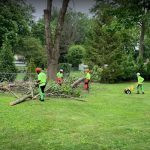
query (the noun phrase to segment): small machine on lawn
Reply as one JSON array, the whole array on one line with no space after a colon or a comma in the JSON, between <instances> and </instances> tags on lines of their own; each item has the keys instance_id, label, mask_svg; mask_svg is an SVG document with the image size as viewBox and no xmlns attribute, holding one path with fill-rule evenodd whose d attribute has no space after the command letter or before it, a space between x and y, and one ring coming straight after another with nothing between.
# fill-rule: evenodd
<instances>
[{"instance_id":1,"label":"small machine on lawn","mask_svg":"<svg viewBox=\"0 0 150 150\"><path fill-rule=\"evenodd\" d=\"M130 87L124 89L124 93L127 94L131 94L133 92L134 88L134 86L130 86Z\"/></svg>"}]
</instances>

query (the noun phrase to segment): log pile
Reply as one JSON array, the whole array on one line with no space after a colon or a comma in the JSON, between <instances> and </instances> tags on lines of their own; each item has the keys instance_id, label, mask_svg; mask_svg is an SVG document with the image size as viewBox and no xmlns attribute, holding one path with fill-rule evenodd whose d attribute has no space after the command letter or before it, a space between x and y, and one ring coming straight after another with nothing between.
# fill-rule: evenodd
<instances>
[{"instance_id":1,"label":"log pile","mask_svg":"<svg viewBox=\"0 0 150 150\"><path fill-rule=\"evenodd\" d=\"M37 93L37 89L34 82L17 82L15 83L8 84L2 85L0 85L0 91L4 92L8 92L12 94L13 96L17 98L17 99L9 104L12 106L13 106L23 102L27 100L33 100L38 98L39 96L38 91ZM71 95L66 94L51 90L51 88L52 87L48 86L45 91L46 95L47 96L49 97L64 98L80 101L86 101L84 100L83 100L77 97L75 97ZM71 88L75 88L81 83L84 81L84 78L80 78L77 80L72 84L71 83ZM20 94L23 90L25 92L19 97L14 91L16 91Z\"/></svg>"}]
</instances>

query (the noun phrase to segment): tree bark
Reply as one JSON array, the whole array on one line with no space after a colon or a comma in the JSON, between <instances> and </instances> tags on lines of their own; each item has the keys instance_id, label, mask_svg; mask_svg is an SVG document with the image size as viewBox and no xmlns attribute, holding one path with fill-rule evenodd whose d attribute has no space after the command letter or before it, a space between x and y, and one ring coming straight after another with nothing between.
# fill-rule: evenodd
<instances>
[{"instance_id":1,"label":"tree bark","mask_svg":"<svg viewBox=\"0 0 150 150\"><path fill-rule=\"evenodd\" d=\"M52 56L52 45L51 32L50 23L51 17L52 5L52 1L54 0L47 0L47 9L44 10L44 14L45 26L45 35L46 43L47 57L47 65L51 63L51 59L50 59ZM49 69L49 65L48 67L48 79L50 78L50 74L49 71L50 73Z\"/></svg>"},{"instance_id":2,"label":"tree bark","mask_svg":"<svg viewBox=\"0 0 150 150\"><path fill-rule=\"evenodd\" d=\"M141 25L141 29L140 40L139 53L139 57L143 59L144 51L144 43L145 29L145 22L146 21L142 20Z\"/></svg>"},{"instance_id":3,"label":"tree bark","mask_svg":"<svg viewBox=\"0 0 150 150\"><path fill-rule=\"evenodd\" d=\"M46 44L47 54L47 58L48 74L48 79L52 79L55 80L56 76L56 74L58 66L58 62L60 55L60 43L61 35L63 27L65 16L69 2L69 0L63 0L62 7L59 14L57 25L55 33L55 39L53 40L52 39L50 26L51 18L52 4L52 0L47 0L47 8L48 9L44 10L45 28ZM53 41L55 42L53 44L52 40Z\"/></svg>"},{"instance_id":4,"label":"tree bark","mask_svg":"<svg viewBox=\"0 0 150 150\"><path fill-rule=\"evenodd\" d=\"M71 86L73 88L77 87L80 83L84 81L84 78L80 78L74 82Z\"/></svg>"},{"instance_id":5,"label":"tree bark","mask_svg":"<svg viewBox=\"0 0 150 150\"><path fill-rule=\"evenodd\" d=\"M25 95L24 97L20 98L15 101L11 102L10 105L13 106L15 105L23 102L27 100L26 99L33 97L32 96L32 94L28 94L30 95Z\"/></svg>"}]
</instances>

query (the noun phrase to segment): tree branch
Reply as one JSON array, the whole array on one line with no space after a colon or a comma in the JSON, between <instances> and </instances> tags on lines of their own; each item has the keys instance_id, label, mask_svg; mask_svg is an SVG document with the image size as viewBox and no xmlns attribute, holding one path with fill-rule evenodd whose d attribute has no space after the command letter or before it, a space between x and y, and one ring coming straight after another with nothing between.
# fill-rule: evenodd
<instances>
[{"instance_id":1,"label":"tree branch","mask_svg":"<svg viewBox=\"0 0 150 150\"><path fill-rule=\"evenodd\" d=\"M56 30L54 43L56 51L55 52L55 56L58 57L59 57L60 54L59 53L60 40L63 27L64 23L65 16L69 2L71 0L63 0L62 7L60 10L58 20L57 26Z\"/></svg>"},{"instance_id":2,"label":"tree branch","mask_svg":"<svg viewBox=\"0 0 150 150\"><path fill-rule=\"evenodd\" d=\"M52 37L51 34L52 36L50 24L51 18L52 8L52 4L53 0L47 0L47 9L44 10L44 14L45 26L45 30L46 40L46 44L48 56L52 56L52 46L53 48L52 44L53 45L52 41Z\"/></svg>"},{"instance_id":3,"label":"tree branch","mask_svg":"<svg viewBox=\"0 0 150 150\"><path fill-rule=\"evenodd\" d=\"M53 0L47 0L47 10L49 10L49 21L51 18L52 8L52 4Z\"/></svg>"}]
</instances>

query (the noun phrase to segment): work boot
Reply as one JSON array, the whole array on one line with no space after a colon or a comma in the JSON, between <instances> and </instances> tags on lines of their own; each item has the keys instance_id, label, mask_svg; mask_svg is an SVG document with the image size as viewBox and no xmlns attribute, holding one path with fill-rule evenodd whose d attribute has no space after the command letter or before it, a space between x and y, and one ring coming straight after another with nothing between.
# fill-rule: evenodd
<instances>
[{"instance_id":1,"label":"work boot","mask_svg":"<svg viewBox=\"0 0 150 150\"><path fill-rule=\"evenodd\" d=\"M44 99L40 99L41 102L44 102Z\"/></svg>"},{"instance_id":2,"label":"work boot","mask_svg":"<svg viewBox=\"0 0 150 150\"><path fill-rule=\"evenodd\" d=\"M136 94L140 94L138 91Z\"/></svg>"},{"instance_id":3,"label":"work boot","mask_svg":"<svg viewBox=\"0 0 150 150\"><path fill-rule=\"evenodd\" d=\"M142 94L145 94L143 91Z\"/></svg>"}]
</instances>

